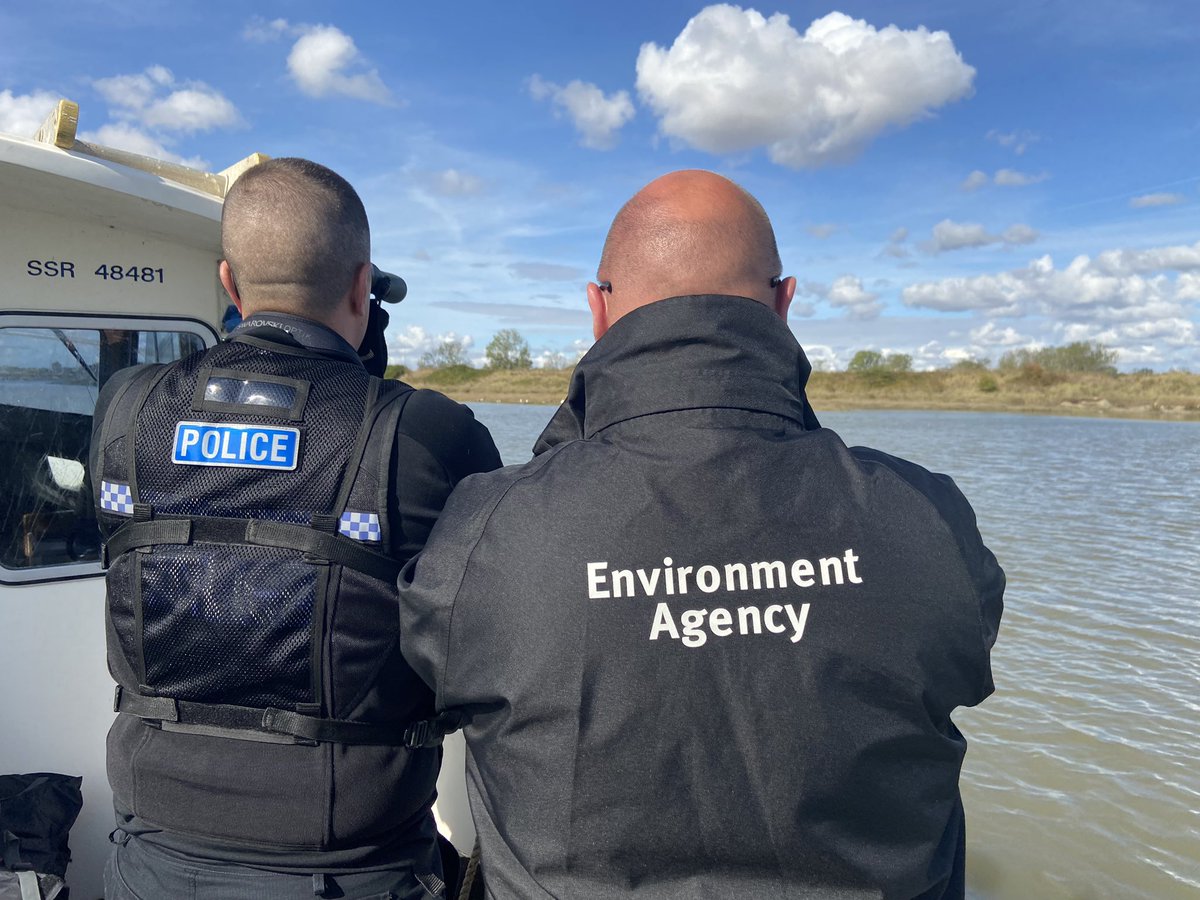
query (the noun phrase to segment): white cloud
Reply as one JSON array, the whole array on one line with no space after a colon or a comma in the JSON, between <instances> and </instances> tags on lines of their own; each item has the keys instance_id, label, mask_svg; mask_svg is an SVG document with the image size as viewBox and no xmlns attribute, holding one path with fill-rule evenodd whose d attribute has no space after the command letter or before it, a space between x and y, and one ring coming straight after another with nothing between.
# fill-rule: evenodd
<instances>
[{"instance_id":1,"label":"white cloud","mask_svg":"<svg viewBox=\"0 0 1200 900\"><path fill-rule=\"evenodd\" d=\"M972 192L986 185L990 182L989 176L984 172L980 170L973 170L960 185L960 189L968 192Z\"/></svg>"},{"instance_id":2,"label":"white cloud","mask_svg":"<svg viewBox=\"0 0 1200 900\"><path fill-rule=\"evenodd\" d=\"M259 16L254 16L245 26L242 33L242 37L247 40L258 43L265 43L295 34L296 30L286 19L280 18L269 20Z\"/></svg>"},{"instance_id":3,"label":"white cloud","mask_svg":"<svg viewBox=\"0 0 1200 900\"><path fill-rule=\"evenodd\" d=\"M998 186L1009 187L1026 186L1039 183L1049 178L1049 173L1043 172L1034 174L1006 168L996 170L994 176L990 176L985 172L978 170L973 170L960 185L960 189L968 192L972 192L991 183Z\"/></svg>"},{"instance_id":4,"label":"white cloud","mask_svg":"<svg viewBox=\"0 0 1200 900\"><path fill-rule=\"evenodd\" d=\"M43 122L55 108L60 97L48 91L38 91L25 95L16 95L7 89L0 92L0 131L28 138L32 138Z\"/></svg>"},{"instance_id":5,"label":"white cloud","mask_svg":"<svg viewBox=\"0 0 1200 900\"><path fill-rule=\"evenodd\" d=\"M1040 140L1040 136L1028 130L1020 130L1007 133L994 129L986 133L986 138L1012 150L1018 155L1023 155L1029 145Z\"/></svg>"},{"instance_id":6,"label":"white cloud","mask_svg":"<svg viewBox=\"0 0 1200 900\"><path fill-rule=\"evenodd\" d=\"M909 236L909 228L901 226L893 230L886 245L882 249L879 255L903 260L910 256L910 252L905 243Z\"/></svg>"},{"instance_id":7,"label":"white cloud","mask_svg":"<svg viewBox=\"0 0 1200 900\"><path fill-rule=\"evenodd\" d=\"M484 179L470 173L454 168L449 168L438 172L432 173L427 180L428 187L440 196L472 196L481 193L485 187Z\"/></svg>"},{"instance_id":8,"label":"white cloud","mask_svg":"<svg viewBox=\"0 0 1200 900\"><path fill-rule=\"evenodd\" d=\"M803 348L804 352L814 371L820 372L827 371L833 371L838 368L838 354L833 347L823 344L812 344L806 343Z\"/></svg>"},{"instance_id":9,"label":"white cloud","mask_svg":"<svg viewBox=\"0 0 1200 900\"><path fill-rule=\"evenodd\" d=\"M1002 328L993 321L988 321L982 326L972 329L969 333L970 340L975 344L991 348L1007 348L1035 343L1028 337L1021 334L1010 325Z\"/></svg>"},{"instance_id":10,"label":"white cloud","mask_svg":"<svg viewBox=\"0 0 1200 900\"><path fill-rule=\"evenodd\" d=\"M302 92L316 98L339 95L381 104L391 103L391 94L374 68L370 68L359 52L352 38L334 26L328 25L310 26L296 26L303 32L292 47L287 59L289 73Z\"/></svg>"},{"instance_id":11,"label":"white cloud","mask_svg":"<svg viewBox=\"0 0 1200 900\"><path fill-rule=\"evenodd\" d=\"M906 306L943 311L979 311L993 317L1047 316L1062 324L1078 323L1110 328L1124 340L1154 331L1153 323L1175 322L1164 330L1175 335L1170 342L1193 340L1194 307L1200 295L1200 245L1134 250L1122 249L1106 251L1093 259L1081 254L1063 268L1057 268L1049 255L1031 261L1026 267L1000 273L914 284L906 287L901 295Z\"/></svg>"},{"instance_id":12,"label":"white cloud","mask_svg":"<svg viewBox=\"0 0 1200 900\"><path fill-rule=\"evenodd\" d=\"M1129 204L1131 208L1143 208L1176 205L1183 202L1185 198L1181 194L1175 193L1152 193L1134 197L1130 199Z\"/></svg>"},{"instance_id":13,"label":"white cloud","mask_svg":"<svg viewBox=\"0 0 1200 900\"><path fill-rule=\"evenodd\" d=\"M868 319L877 317L882 309L882 305L878 300L879 295L864 289L860 278L848 274L835 279L825 296L832 306L846 310L849 316L861 319Z\"/></svg>"},{"instance_id":14,"label":"white cloud","mask_svg":"<svg viewBox=\"0 0 1200 900\"><path fill-rule=\"evenodd\" d=\"M839 228L838 224L830 223L820 223L806 226L806 232L815 238L822 240L826 239L835 233Z\"/></svg>"},{"instance_id":15,"label":"white cloud","mask_svg":"<svg viewBox=\"0 0 1200 900\"><path fill-rule=\"evenodd\" d=\"M733 153L764 145L773 161L796 169L850 159L887 128L907 126L940 106L970 95L975 69L964 63L946 31L902 30L892 25L879 29L836 11L814 21L802 36L791 26L787 15L777 13L766 19L756 10L721 4L707 7L689 21L670 48L644 43L637 59L637 88L643 100L660 118L660 132L709 153Z\"/></svg>"},{"instance_id":16,"label":"white cloud","mask_svg":"<svg viewBox=\"0 0 1200 900\"><path fill-rule=\"evenodd\" d=\"M200 81L177 82L170 70L160 66L152 66L141 73L115 76L97 80L93 85L112 107L117 118L125 122L135 122L154 131L186 134L236 126L243 122L234 104L215 89Z\"/></svg>"},{"instance_id":17,"label":"white cloud","mask_svg":"<svg viewBox=\"0 0 1200 900\"><path fill-rule=\"evenodd\" d=\"M1018 223L1008 227L1000 234L1000 242L1009 245L1026 245L1032 243L1038 238L1039 234L1036 230L1027 225Z\"/></svg>"},{"instance_id":18,"label":"white cloud","mask_svg":"<svg viewBox=\"0 0 1200 900\"><path fill-rule=\"evenodd\" d=\"M998 186L1025 186L1039 183L1048 179L1050 174L1043 172L1035 174L1022 172L1011 169L1004 168L997 171L994 176L994 183Z\"/></svg>"},{"instance_id":19,"label":"white cloud","mask_svg":"<svg viewBox=\"0 0 1200 900\"><path fill-rule=\"evenodd\" d=\"M460 342L464 350L468 350L475 344L471 335L460 335L452 331L440 334L432 334L421 326L410 324L401 329L389 328L385 335L388 349L389 363L406 365L411 368L417 365L422 355L436 349L445 342L453 340Z\"/></svg>"},{"instance_id":20,"label":"white cloud","mask_svg":"<svg viewBox=\"0 0 1200 900\"><path fill-rule=\"evenodd\" d=\"M1121 249L1109 250L1099 253L1091 265L1097 271L1107 275L1122 276L1133 274L1144 274L1170 270L1189 274L1186 280L1189 285L1200 271L1200 241L1193 245L1180 245L1140 250Z\"/></svg>"},{"instance_id":21,"label":"white cloud","mask_svg":"<svg viewBox=\"0 0 1200 900\"><path fill-rule=\"evenodd\" d=\"M594 149L610 149L615 146L617 132L636 115L634 106L627 91L618 91L608 96L595 84L574 80L564 87L543 79L535 73L528 81L528 91L537 100L550 99L556 108L556 115L560 110L569 116L580 135L582 145Z\"/></svg>"},{"instance_id":22,"label":"white cloud","mask_svg":"<svg viewBox=\"0 0 1200 900\"><path fill-rule=\"evenodd\" d=\"M1038 236L1038 232L1025 224L1014 224L999 234L990 233L981 223L960 223L947 219L936 224L932 230L932 239L921 244L923 250L933 253L938 253L973 247L979 247L995 244L1020 245L1032 243Z\"/></svg>"}]
</instances>

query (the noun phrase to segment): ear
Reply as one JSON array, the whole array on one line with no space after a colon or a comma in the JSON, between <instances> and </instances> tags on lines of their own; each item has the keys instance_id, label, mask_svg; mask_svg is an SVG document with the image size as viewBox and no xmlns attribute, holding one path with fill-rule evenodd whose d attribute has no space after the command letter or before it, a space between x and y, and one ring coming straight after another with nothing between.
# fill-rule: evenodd
<instances>
[{"instance_id":1,"label":"ear","mask_svg":"<svg viewBox=\"0 0 1200 900\"><path fill-rule=\"evenodd\" d=\"M219 264L219 278L223 287L238 310L239 314L244 315L242 300L239 295L230 266L226 260L221 260Z\"/></svg>"},{"instance_id":2,"label":"ear","mask_svg":"<svg viewBox=\"0 0 1200 900\"><path fill-rule=\"evenodd\" d=\"M372 269L370 263L362 263L356 271L350 292L350 309L355 318L369 315L370 290L372 277Z\"/></svg>"},{"instance_id":3,"label":"ear","mask_svg":"<svg viewBox=\"0 0 1200 900\"><path fill-rule=\"evenodd\" d=\"M789 309L794 296L797 285L795 277L789 276L781 281L775 288L773 307L779 317L786 322Z\"/></svg>"},{"instance_id":4,"label":"ear","mask_svg":"<svg viewBox=\"0 0 1200 900\"><path fill-rule=\"evenodd\" d=\"M594 339L599 340L607 331L610 325L605 294L596 283L588 283L586 290L587 301L592 314Z\"/></svg>"}]
</instances>

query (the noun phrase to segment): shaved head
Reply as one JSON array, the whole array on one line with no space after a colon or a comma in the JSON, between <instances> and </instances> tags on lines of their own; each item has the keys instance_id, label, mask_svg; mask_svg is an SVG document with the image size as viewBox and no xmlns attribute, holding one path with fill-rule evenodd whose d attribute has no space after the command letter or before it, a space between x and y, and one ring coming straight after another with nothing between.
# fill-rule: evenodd
<instances>
[{"instance_id":1,"label":"shaved head","mask_svg":"<svg viewBox=\"0 0 1200 900\"><path fill-rule=\"evenodd\" d=\"M699 170L684 170L665 175L644 187L618 211L607 236L598 273L600 278L613 284L607 300L608 324L634 309L666 297L700 294L724 294L751 298L773 306L776 292L770 281L782 271L773 229L762 205L739 185L715 173Z\"/></svg>"},{"instance_id":2,"label":"shaved head","mask_svg":"<svg viewBox=\"0 0 1200 900\"><path fill-rule=\"evenodd\" d=\"M362 202L350 184L326 167L303 159L281 158L267 161L244 172L227 193L222 213L222 249L247 315L263 309L300 314L322 321L335 313L352 286L360 267L370 262L370 229Z\"/></svg>"}]
</instances>

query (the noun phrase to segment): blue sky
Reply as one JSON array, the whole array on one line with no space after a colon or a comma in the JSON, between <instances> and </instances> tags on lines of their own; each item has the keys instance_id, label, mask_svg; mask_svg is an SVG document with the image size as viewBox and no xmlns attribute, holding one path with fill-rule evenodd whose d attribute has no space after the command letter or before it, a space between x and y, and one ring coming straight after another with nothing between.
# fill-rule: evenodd
<instances>
[{"instance_id":1,"label":"blue sky","mask_svg":"<svg viewBox=\"0 0 1200 900\"><path fill-rule=\"evenodd\" d=\"M592 342L584 294L613 214L634 191L665 171L699 166L729 175L761 199L775 224L786 271L802 284L789 323L816 365L840 369L859 348L910 353L921 368L999 355L1018 347L1097 339L1119 351L1121 368L1200 368L1200 6L1193 1L783 2L743 7L679 2L386 4L102 2L8 3L0 14L0 129L30 135L60 95L79 102L84 138L220 170L251 152L309 157L337 169L357 187L371 216L375 262L406 277L411 289L388 330L393 359L409 363L449 334L465 340L476 357L499 328L518 328L538 355L572 358Z\"/></svg>"}]
</instances>

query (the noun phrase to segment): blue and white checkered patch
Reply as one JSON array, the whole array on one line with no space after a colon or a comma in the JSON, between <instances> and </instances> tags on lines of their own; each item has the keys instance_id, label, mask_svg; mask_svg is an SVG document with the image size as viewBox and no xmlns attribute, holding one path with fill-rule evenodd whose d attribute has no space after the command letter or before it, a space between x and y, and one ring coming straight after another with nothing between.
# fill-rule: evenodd
<instances>
[{"instance_id":1,"label":"blue and white checkered patch","mask_svg":"<svg viewBox=\"0 0 1200 900\"><path fill-rule=\"evenodd\" d=\"M130 486L126 484L106 481L101 481L100 507L105 510L116 514L132 516L133 512L133 501Z\"/></svg>"},{"instance_id":2,"label":"blue and white checkered patch","mask_svg":"<svg viewBox=\"0 0 1200 900\"><path fill-rule=\"evenodd\" d=\"M381 542L381 529L378 515L374 513L357 512L347 511L342 514L339 525L339 532L355 540L367 542Z\"/></svg>"}]
</instances>

